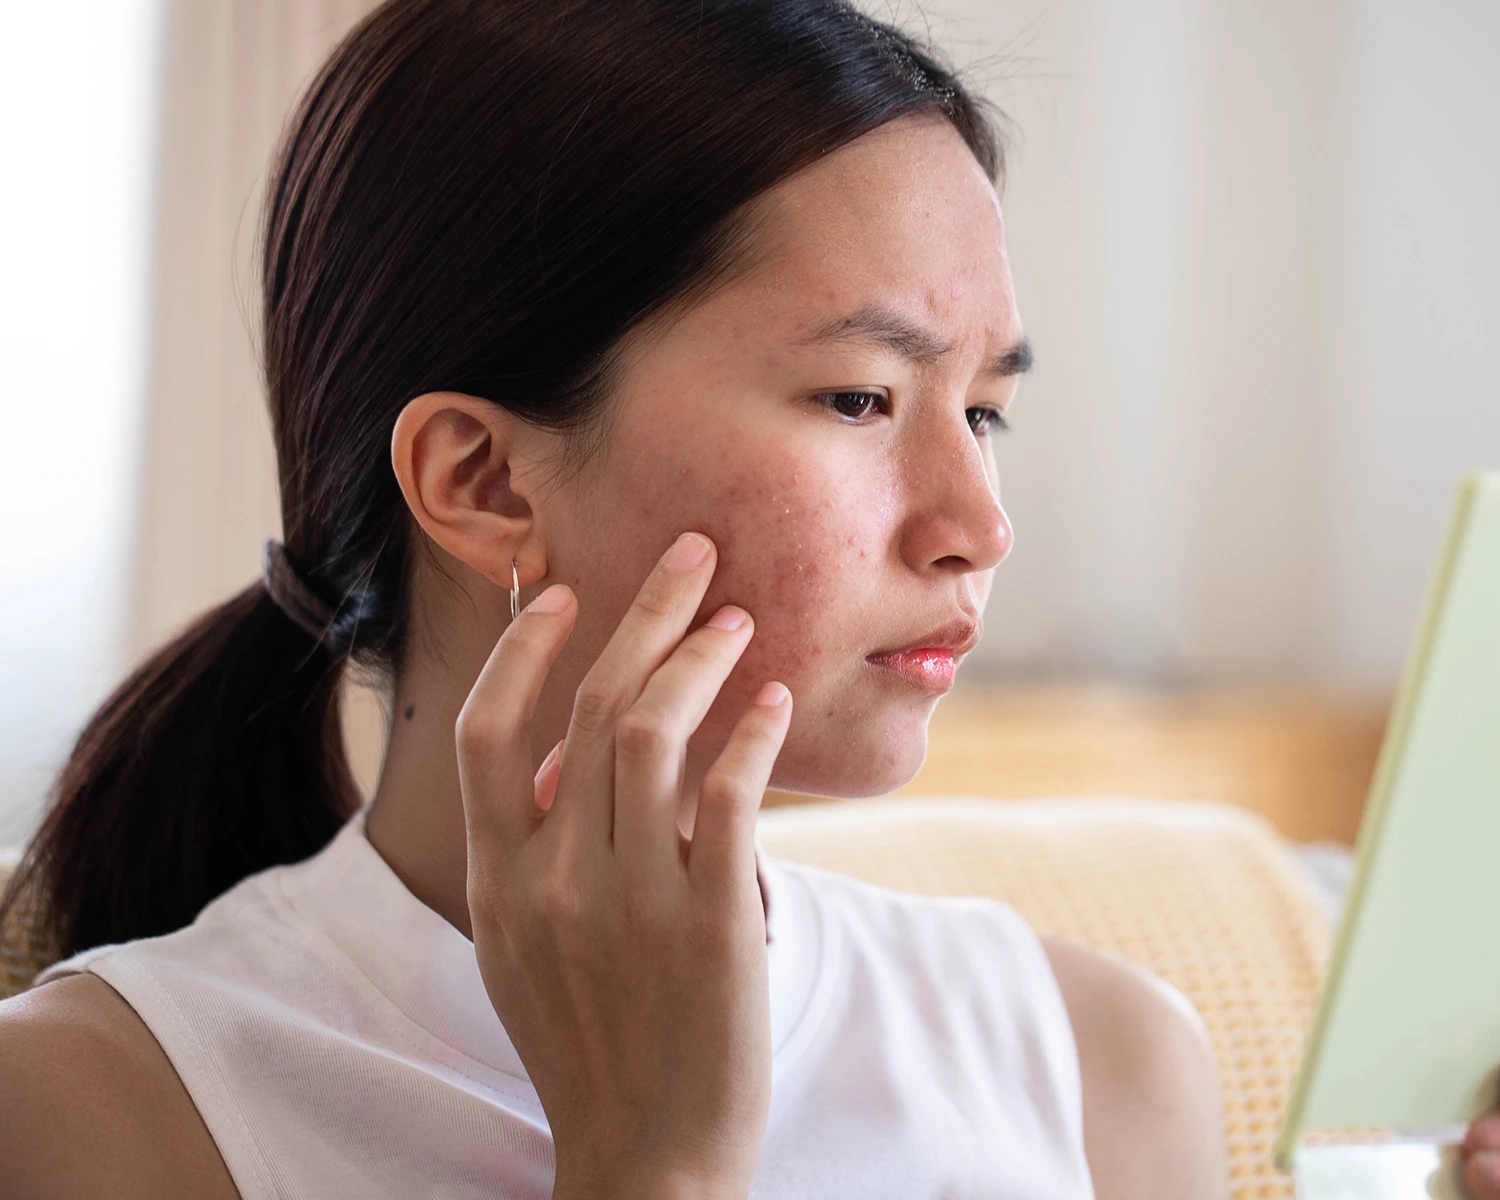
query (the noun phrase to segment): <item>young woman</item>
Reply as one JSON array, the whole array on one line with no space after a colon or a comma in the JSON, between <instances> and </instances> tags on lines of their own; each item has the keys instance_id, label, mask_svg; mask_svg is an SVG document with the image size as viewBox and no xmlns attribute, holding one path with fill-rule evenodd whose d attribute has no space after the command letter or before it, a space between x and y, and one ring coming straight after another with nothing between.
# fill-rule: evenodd
<instances>
[{"instance_id":1,"label":"young woman","mask_svg":"<svg viewBox=\"0 0 1500 1200\"><path fill-rule=\"evenodd\" d=\"M285 545L269 545L265 579L199 620L128 679L84 731L16 885L41 889L66 957L0 1012L0 1173L7 1196L379 1197L1223 1197L1226 1187L1217 1084L1202 1029L1179 996L1126 965L1034 935L1008 907L988 900L919 899L757 854L753 819L767 783L835 796L882 793L910 779L924 756L927 718L976 638L993 571L1011 545L989 444L1029 360L1004 249L997 140L979 105L929 53L836 0L391 0L347 37L311 87L280 148L263 226L264 358L280 468ZM338 741L337 686L345 664L375 672L391 698L391 736L376 795L361 803Z\"/></svg>"}]
</instances>

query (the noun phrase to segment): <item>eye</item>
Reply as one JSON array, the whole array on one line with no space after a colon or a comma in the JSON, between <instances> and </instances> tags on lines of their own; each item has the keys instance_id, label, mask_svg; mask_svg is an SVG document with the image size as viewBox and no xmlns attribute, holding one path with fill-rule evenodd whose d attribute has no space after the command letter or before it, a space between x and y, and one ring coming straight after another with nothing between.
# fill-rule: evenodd
<instances>
[{"instance_id":1,"label":"eye","mask_svg":"<svg viewBox=\"0 0 1500 1200\"><path fill-rule=\"evenodd\" d=\"M843 392L827 392L819 394L819 400L841 416L854 421L862 420L873 411L880 411L885 403L885 396L879 393L847 391Z\"/></svg>"},{"instance_id":2,"label":"eye","mask_svg":"<svg viewBox=\"0 0 1500 1200\"><path fill-rule=\"evenodd\" d=\"M994 431L1004 432L1011 428L1000 410L985 405L967 409L966 414L970 427L976 435L984 436Z\"/></svg>"}]
</instances>

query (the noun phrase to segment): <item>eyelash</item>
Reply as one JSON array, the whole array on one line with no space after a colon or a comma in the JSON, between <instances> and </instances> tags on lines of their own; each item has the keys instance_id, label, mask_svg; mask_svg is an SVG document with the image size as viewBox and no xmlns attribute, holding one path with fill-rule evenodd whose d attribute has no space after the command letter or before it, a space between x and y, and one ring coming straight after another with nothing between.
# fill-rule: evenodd
<instances>
[{"instance_id":1,"label":"eyelash","mask_svg":"<svg viewBox=\"0 0 1500 1200\"><path fill-rule=\"evenodd\" d=\"M986 435L992 431L1006 432L1011 427L1000 410L987 406L976 406L966 410L971 429L978 435ZM857 415L840 412L837 406L838 401L853 397L883 405L885 397L878 393L850 391L821 393L818 398L828 407L846 420L857 421L867 413L868 409ZM983 423L976 426L976 418Z\"/></svg>"},{"instance_id":2,"label":"eyelash","mask_svg":"<svg viewBox=\"0 0 1500 1200\"><path fill-rule=\"evenodd\" d=\"M977 433L983 432L987 434L993 431L1006 432L1011 428L1003 413L998 409L987 406L978 406L966 410L966 414L980 414L984 423L981 428L975 428L971 419L971 427Z\"/></svg>"}]
</instances>

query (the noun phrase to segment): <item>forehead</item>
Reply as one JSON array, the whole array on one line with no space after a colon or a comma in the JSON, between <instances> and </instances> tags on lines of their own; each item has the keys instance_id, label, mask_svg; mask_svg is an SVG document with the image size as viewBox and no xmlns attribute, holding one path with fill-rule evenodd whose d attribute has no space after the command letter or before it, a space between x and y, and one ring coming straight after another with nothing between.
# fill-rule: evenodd
<instances>
[{"instance_id":1,"label":"forehead","mask_svg":"<svg viewBox=\"0 0 1500 1200\"><path fill-rule=\"evenodd\" d=\"M957 337L978 336L1000 343L1016 339L1020 331L1005 244L1003 220L995 190L956 129L939 115L924 115L897 120L861 137L771 188L752 206L754 264L734 286L741 304L756 297L786 318L821 324L833 311L879 304L894 308Z\"/></svg>"}]
</instances>

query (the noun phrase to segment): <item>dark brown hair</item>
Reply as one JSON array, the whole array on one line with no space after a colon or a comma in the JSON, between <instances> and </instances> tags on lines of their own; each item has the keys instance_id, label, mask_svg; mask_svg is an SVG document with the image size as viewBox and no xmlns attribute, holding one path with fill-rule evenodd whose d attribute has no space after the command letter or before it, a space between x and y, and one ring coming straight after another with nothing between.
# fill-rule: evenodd
<instances>
[{"instance_id":1,"label":"dark brown hair","mask_svg":"<svg viewBox=\"0 0 1500 1200\"><path fill-rule=\"evenodd\" d=\"M388 459L393 423L409 399L434 389L472 393L547 427L586 431L607 400L613 351L638 323L720 278L743 242L745 202L822 155L895 118L928 110L947 117L995 181L1003 164L993 116L928 49L838 0L389 0L346 36L313 81L282 135L261 227L264 371L276 444L286 554L335 613L320 642L285 617L258 582L206 613L144 661L91 717L53 787L46 813L0 910L31 888L49 915L58 954L174 930L246 875L317 852L360 803L342 742L338 688L347 663L390 683L406 636L410 519Z\"/></svg>"}]
</instances>

